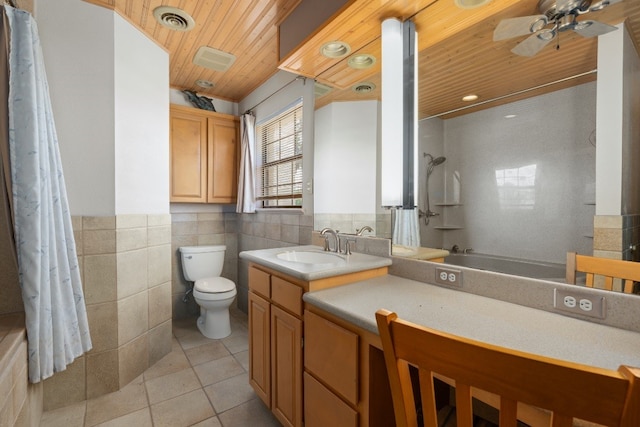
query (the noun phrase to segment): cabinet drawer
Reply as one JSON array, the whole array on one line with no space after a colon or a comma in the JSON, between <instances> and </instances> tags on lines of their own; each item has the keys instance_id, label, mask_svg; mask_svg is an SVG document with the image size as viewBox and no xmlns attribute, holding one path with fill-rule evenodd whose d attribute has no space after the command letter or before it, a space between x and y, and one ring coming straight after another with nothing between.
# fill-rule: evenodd
<instances>
[{"instance_id":1,"label":"cabinet drawer","mask_svg":"<svg viewBox=\"0 0 640 427\"><path fill-rule=\"evenodd\" d=\"M254 267L249 267L249 288L256 293L261 295L267 298L271 298L271 293L270 276L269 274Z\"/></svg>"},{"instance_id":2,"label":"cabinet drawer","mask_svg":"<svg viewBox=\"0 0 640 427\"><path fill-rule=\"evenodd\" d=\"M353 405L357 405L358 399L358 336L354 333L306 310L304 317L305 350L304 355L305 359L304 368Z\"/></svg>"},{"instance_id":3,"label":"cabinet drawer","mask_svg":"<svg viewBox=\"0 0 640 427\"><path fill-rule=\"evenodd\" d=\"M272 301L294 314L301 317L303 315L302 302L303 289L299 286L275 276L271 276L271 297Z\"/></svg>"},{"instance_id":4,"label":"cabinet drawer","mask_svg":"<svg viewBox=\"0 0 640 427\"><path fill-rule=\"evenodd\" d=\"M357 427L358 416L357 412L323 386L323 385L305 371L304 376L304 384L305 406L304 412L305 418L305 427L324 427L328 426Z\"/></svg>"}]
</instances>

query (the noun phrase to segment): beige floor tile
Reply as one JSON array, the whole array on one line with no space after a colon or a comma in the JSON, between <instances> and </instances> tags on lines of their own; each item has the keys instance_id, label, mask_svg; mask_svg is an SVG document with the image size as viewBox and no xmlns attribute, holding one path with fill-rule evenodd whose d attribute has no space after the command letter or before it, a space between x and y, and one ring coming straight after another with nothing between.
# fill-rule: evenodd
<instances>
[{"instance_id":1,"label":"beige floor tile","mask_svg":"<svg viewBox=\"0 0 640 427\"><path fill-rule=\"evenodd\" d=\"M262 402L260 399L255 399L218 415L221 423L226 427L245 427L249 426L254 427L280 427L281 425Z\"/></svg>"},{"instance_id":2,"label":"beige floor tile","mask_svg":"<svg viewBox=\"0 0 640 427\"><path fill-rule=\"evenodd\" d=\"M256 395L249 383L248 374L245 373L240 375L212 384L204 388L213 406L216 413L221 413L256 398Z\"/></svg>"},{"instance_id":3,"label":"beige floor tile","mask_svg":"<svg viewBox=\"0 0 640 427\"><path fill-rule=\"evenodd\" d=\"M208 338L203 335L200 331L196 329L195 324L194 325L194 330L187 332L180 336L176 336L183 350L187 350L196 347L214 342L214 340Z\"/></svg>"},{"instance_id":4,"label":"beige floor tile","mask_svg":"<svg viewBox=\"0 0 640 427\"><path fill-rule=\"evenodd\" d=\"M188 318L173 319L172 324L173 334L178 338L197 330L196 323L196 317L186 317Z\"/></svg>"},{"instance_id":5,"label":"beige floor tile","mask_svg":"<svg viewBox=\"0 0 640 427\"><path fill-rule=\"evenodd\" d=\"M142 409L148 406L148 402L142 374L129 384L118 391L93 399L87 401L86 426L93 426Z\"/></svg>"},{"instance_id":6,"label":"beige floor tile","mask_svg":"<svg viewBox=\"0 0 640 427\"><path fill-rule=\"evenodd\" d=\"M220 421L219 421L217 417L213 417L193 425L192 427L221 427Z\"/></svg>"},{"instance_id":7,"label":"beige floor tile","mask_svg":"<svg viewBox=\"0 0 640 427\"><path fill-rule=\"evenodd\" d=\"M159 402L173 398L202 387L192 368L189 368L184 370L152 379L145 382L146 387L150 404L152 405Z\"/></svg>"},{"instance_id":8,"label":"beige floor tile","mask_svg":"<svg viewBox=\"0 0 640 427\"><path fill-rule=\"evenodd\" d=\"M148 381L154 378L177 372L189 368L190 365L188 360L180 346L178 347L158 361L144 372L144 379Z\"/></svg>"},{"instance_id":9,"label":"beige floor tile","mask_svg":"<svg viewBox=\"0 0 640 427\"><path fill-rule=\"evenodd\" d=\"M241 329L232 332L230 336L223 339L222 340L223 343L232 354L248 350L248 331L245 329Z\"/></svg>"},{"instance_id":10,"label":"beige floor tile","mask_svg":"<svg viewBox=\"0 0 640 427\"><path fill-rule=\"evenodd\" d=\"M43 427L84 427L84 422L86 410L86 402L82 402L78 403L54 410L50 411L44 412L42 416L40 426Z\"/></svg>"},{"instance_id":11,"label":"beige floor tile","mask_svg":"<svg viewBox=\"0 0 640 427\"><path fill-rule=\"evenodd\" d=\"M195 366L210 361L219 359L230 355L230 353L221 341L215 341L203 345L185 350L185 354L192 366Z\"/></svg>"},{"instance_id":12,"label":"beige floor tile","mask_svg":"<svg viewBox=\"0 0 640 427\"><path fill-rule=\"evenodd\" d=\"M231 356L223 358L205 363L194 367L194 370L203 386L206 386L243 373L245 372L241 365Z\"/></svg>"},{"instance_id":13,"label":"beige floor tile","mask_svg":"<svg viewBox=\"0 0 640 427\"><path fill-rule=\"evenodd\" d=\"M186 427L210 418L215 415L213 409L202 388L172 399L167 400L151 406L151 411L154 424L154 427Z\"/></svg>"},{"instance_id":14,"label":"beige floor tile","mask_svg":"<svg viewBox=\"0 0 640 427\"><path fill-rule=\"evenodd\" d=\"M233 354L234 357L241 365L248 373L249 369L249 354L248 349L247 351L243 351L238 353Z\"/></svg>"},{"instance_id":15,"label":"beige floor tile","mask_svg":"<svg viewBox=\"0 0 640 427\"><path fill-rule=\"evenodd\" d=\"M149 408L145 408L140 410L106 422L98 425L95 427L129 427L133 426L138 427L153 427L153 425Z\"/></svg>"}]
</instances>

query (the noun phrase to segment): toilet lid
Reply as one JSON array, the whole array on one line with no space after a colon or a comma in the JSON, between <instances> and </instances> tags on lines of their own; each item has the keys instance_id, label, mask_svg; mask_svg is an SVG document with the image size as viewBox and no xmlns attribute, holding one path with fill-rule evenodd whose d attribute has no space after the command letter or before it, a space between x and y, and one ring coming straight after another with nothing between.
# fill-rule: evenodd
<instances>
[{"instance_id":1,"label":"toilet lid","mask_svg":"<svg viewBox=\"0 0 640 427\"><path fill-rule=\"evenodd\" d=\"M219 293L231 291L235 289L235 283L228 279L221 277L209 277L196 280L194 286L197 291L205 293Z\"/></svg>"}]
</instances>

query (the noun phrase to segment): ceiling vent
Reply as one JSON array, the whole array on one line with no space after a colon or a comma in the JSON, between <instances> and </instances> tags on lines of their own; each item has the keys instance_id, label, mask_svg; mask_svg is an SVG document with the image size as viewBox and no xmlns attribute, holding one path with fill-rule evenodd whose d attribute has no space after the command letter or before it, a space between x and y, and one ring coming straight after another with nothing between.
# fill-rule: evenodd
<instances>
[{"instance_id":1,"label":"ceiling vent","mask_svg":"<svg viewBox=\"0 0 640 427\"><path fill-rule=\"evenodd\" d=\"M236 59L234 55L212 48L205 46L201 46L194 56L193 63L200 66L217 71L223 72L228 70L232 65Z\"/></svg>"},{"instance_id":2,"label":"ceiling vent","mask_svg":"<svg viewBox=\"0 0 640 427\"><path fill-rule=\"evenodd\" d=\"M315 97L318 98L323 96L327 94L333 90L333 88L327 85L321 83L315 82L314 89Z\"/></svg>"},{"instance_id":3,"label":"ceiling vent","mask_svg":"<svg viewBox=\"0 0 640 427\"><path fill-rule=\"evenodd\" d=\"M352 91L358 94L366 94L371 92L375 90L377 86L373 83L369 82L362 82L352 86Z\"/></svg>"},{"instance_id":4,"label":"ceiling vent","mask_svg":"<svg viewBox=\"0 0 640 427\"><path fill-rule=\"evenodd\" d=\"M153 14L158 23L170 29L178 31L189 31L195 27L195 22L189 14L182 10L174 7L165 6L161 6L154 9Z\"/></svg>"}]
</instances>

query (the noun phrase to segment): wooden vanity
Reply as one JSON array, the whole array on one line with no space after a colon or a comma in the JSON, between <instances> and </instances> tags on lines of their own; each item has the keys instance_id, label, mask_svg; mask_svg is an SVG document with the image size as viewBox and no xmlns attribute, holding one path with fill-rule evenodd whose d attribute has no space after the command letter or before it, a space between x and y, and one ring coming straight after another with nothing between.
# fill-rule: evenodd
<instances>
[{"instance_id":1,"label":"wooden vanity","mask_svg":"<svg viewBox=\"0 0 640 427\"><path fill-rule=\"evenodd\" d=\"M366 270L307 280L300 279L256 262L249 262L249 302L248 306L249 324L249 381L258 395L284 426L302 426L304 417L303 386L303 354L309 354L303 347L306 328L304 324L306 318L303 314L303 294L310 291L324 289L386 275L388 271L387 265ZM338 366L343 362L333 360ZM321 350L317 356L325 354Z\"/></svg>"}]
</instances>

